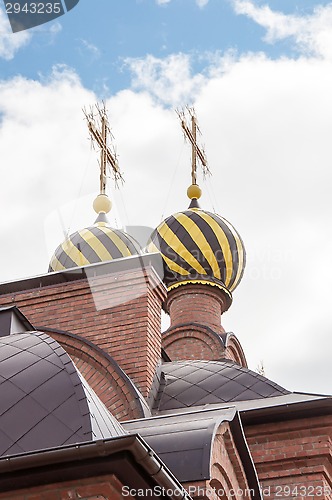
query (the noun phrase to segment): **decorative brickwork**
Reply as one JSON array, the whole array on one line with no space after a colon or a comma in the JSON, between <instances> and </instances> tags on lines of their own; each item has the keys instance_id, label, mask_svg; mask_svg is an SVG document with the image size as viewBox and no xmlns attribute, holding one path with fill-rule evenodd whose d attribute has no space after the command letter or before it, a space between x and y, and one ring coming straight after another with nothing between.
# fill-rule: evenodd
<instances>
[{"instance_id":1,"label":"decorative brickwork","mask_svg":"<svg viewBox=\"0 0 332 500\"><path fill-rule=\"evenodd\" d=\"M162 336L162 346L173 361L190 359L215 360L221 359L224 355L225 351L224 343L220 335L216 334L212 329L201 324L193 323L186 323L168 329Z\"/></svg>"},{"instance_id":2,"label":"decorative brickwork","mask_svg":"<svg viewBox=\"0 0 332 500\"><path fill-rule=\"evenodd\" d=\"M235 335L229 332L226 337L226 347L224 355L225 358L235 361L239 365L244 367L248 367L245 355L241 345L239 341Z\"/></svg>"}]
</instances>

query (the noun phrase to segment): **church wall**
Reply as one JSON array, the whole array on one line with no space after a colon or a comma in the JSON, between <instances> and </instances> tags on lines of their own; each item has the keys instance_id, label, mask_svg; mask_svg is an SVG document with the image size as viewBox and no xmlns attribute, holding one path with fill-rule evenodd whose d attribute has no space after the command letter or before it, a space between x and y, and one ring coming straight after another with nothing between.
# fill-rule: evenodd
<instances>
[{"instance_id":1,"label":"church wall","mask_svg":"<svg viewBox=\"0 0 332 500\"><path fill-rule=\"evenodd\" d=\"M245 426L245 432L249 446L263 490L264 499L271 500L277 500L281 498L311 498L328 500L332 499L332 445L331 441L332 429L332 416L321 416L257 425Z\"/></svg>"}]
</instances>

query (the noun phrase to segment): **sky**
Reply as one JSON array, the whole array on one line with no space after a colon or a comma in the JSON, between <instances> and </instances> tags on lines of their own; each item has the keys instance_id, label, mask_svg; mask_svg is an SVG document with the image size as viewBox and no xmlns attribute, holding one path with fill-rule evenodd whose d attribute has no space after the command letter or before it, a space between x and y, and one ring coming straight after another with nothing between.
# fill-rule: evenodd
<instances>
[{"instance_id":1,"label":"sky","mask_svg":"<svg viewBox=\"0 0 332 500\"><path fill-rule=\"evenodd\" d=\"M13 34L0 0L0 224L2 236L0 282L46 273L51 254L66 235L91 224L96 219L91 204L99 189L98 154L91 147L82 111L98 101L105 101L125 184L117 191L109 181L109 193L114 205L109 218L115 227L138 225L154 228L168 215L187 208L186 190L190 182L190 148L185 142L175 110L189 105L195 108L212 176L204 180L199 173L199 183L202 189L201 207L218 213L233 223L243 239L247 254L247 265L242 281L234 292L232 307L222 317L223 327L237 335L245 351L250 369L263 364L266 376L290 390L332 395L331 368L332 332L332 231L331 169L332 95L332 1L303 0L81 0L74 9L53 21L32 29Z\"/></svg>"}]
</instances>

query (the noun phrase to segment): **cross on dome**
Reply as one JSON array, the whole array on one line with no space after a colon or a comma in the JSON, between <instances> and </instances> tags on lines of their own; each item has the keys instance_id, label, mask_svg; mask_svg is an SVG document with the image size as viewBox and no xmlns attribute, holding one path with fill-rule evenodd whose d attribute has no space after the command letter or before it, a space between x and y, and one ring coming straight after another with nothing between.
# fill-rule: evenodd
<instances>
[{"instance_id":1,"label":"cross on dome","mask_svg":"<svg viewBox=\"0 0 332 500\"><path fill-rule=\"evenodd\" d=\"M108 213L110 210L112 205L106 193L107 179L107 166L109 166L116 184L120 179L123 183L123 177L119 167L118 162L114 148L112 148L108 145L109 137L112 137L106 110L105 103L100 106L97 103L95 106L96 112L92 106L88 113L84 108L83 110L87 123L93 147L96 144L100 149L100 192L93 204L94 208L97 213Z\"/></svg>"},{"instance_id":2,"label":"cross on dome","mask_svg":"<svg viewBox=\"0 0 332 500\"><path fill-rule=\"evenodd\" d=\"M194 108L187 107L186 109L180 110L176 110L181 123L185 138L191 143L192 151L192 162L191 175L192 183L187 190L187 194L190 199L199 199L201 195L201 190L197 184L197 162L200 161L204 176L211 173L209 169L205 152L203 148L198 145L197 138L197 133L200 133ZM189 123L191 124L191 130Z\"/></svg>"}]
</instances>

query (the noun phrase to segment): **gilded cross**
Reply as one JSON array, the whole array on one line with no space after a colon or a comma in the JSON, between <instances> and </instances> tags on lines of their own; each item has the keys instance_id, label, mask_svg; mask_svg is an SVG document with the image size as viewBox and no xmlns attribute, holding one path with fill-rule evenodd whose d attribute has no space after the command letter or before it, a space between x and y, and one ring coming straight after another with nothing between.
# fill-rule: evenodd
<instances>
[{"instance_id":1,"label":"gilded cross","mask_svg":"<svg viewBox=\"0 0 332 500\"><path fill-rule=\"evenodd\" d=\"M88 126L93 145L95 143L100 147L100 194L105 194L107 181L107 165L111 168L115 181L124 180L120 171L115 151L112 151L108 145L108 137L112 136L109 125L109 123L104 102L102 107L96 105L95 107L98 113L94 113L94 109L91 108L90 112L83 110Z\"/></svg>"},{"instance_id":2,"label":"gilded cross","mask_svg":"<svg viewBox=\"0 0 332 500\"><path fill-rule=\"evenodd\" d=\"M197 132L200 132L197 123L195 112L194 108L187 108L187 114L189 114L189 118L191 123L191 129L187 122L188 122L185 110L180 111L176 111L180 119L182 128L184 132L185 138L189 140L191 144L192 148L192 169L191 174L192 180L192 184L195 185L197 184L197 160L199 160L201 164L204 176L205 175L210 173L207 163L206 156L204 150L200 148L197 142Z\"/></svg>"}]
</instances>

